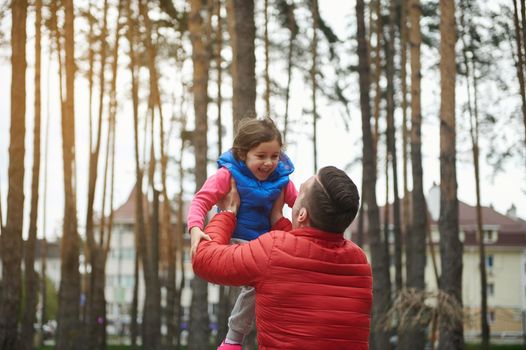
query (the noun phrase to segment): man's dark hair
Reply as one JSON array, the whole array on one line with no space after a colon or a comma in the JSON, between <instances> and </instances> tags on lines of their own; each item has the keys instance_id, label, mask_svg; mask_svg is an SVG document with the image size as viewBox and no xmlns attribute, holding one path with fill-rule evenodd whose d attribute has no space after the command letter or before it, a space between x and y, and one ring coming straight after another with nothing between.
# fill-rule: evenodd
<instances>
[{"instance_id":1,"label":"man's dark hair","mask_svg":"<svg viewBox=\"0 0 526 350\"><path fill-rule=\"evenodd\" d=\"M313 184L310 190L307 200L307 208L309 213L310 225L321 230L330 232L341 233L352 223L357 213L359 206L359 194L356 186L353 181L349 178L345 172L333 166L328 166L318 170L317 179Z\"/></svg>"}]
</instances>

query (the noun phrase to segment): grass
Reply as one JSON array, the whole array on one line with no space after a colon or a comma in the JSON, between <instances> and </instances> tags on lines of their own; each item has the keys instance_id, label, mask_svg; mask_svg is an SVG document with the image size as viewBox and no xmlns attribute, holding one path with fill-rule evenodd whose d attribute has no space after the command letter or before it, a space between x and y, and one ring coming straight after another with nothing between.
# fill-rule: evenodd
<instances>
[{"instance_id":1,"label":"grass","mask_svg":"<svg viewBox=\"0 0 526 350\"><path fill-rule=\"evenodd\" d=\"M491 344L490 347L491 350L523 350L524 346L521 344ZM480 344L466 344L465 349L466 350L476 350L480 349Z\"/></svg>"},{"instance_id":2,"label":"grass","mask_svg":"<svg viewBox=\"0 0 526 350\"><path fill-rule=\"evenodd\" d=\"M107 348L107 350L129 350L133 349L131 345L108 345ZM54 350L54 346L50 345L47 345L36 349L39 350ZM186 349L185 345L184 347L183 345L182 348L183 350Z\"/></svg>"},{"instance_id":3,"label":"grass","mask_svg":"<svg viewBox=\"0 0 526 350\"><path fill-rule=\"evenodd\" d=\"M129 345L110 345L106 348L109 350L131 350L133 346ZM53 346L49 345L38 348L37 350L53 350L54 348Z\"/></svg>"},{"instance_id":4,"label":"grass","mask_svg":"<svg viewBox=\"0 0 526 350\"><path fill-rule=\"evenodd\" d=\"M526 348L521 344L492 344L490 347L491 350L522 350ZM106 348L109 350L130 350L132 349L131 345L110 345ZM480 344L466 344L465 350L476 350L480 349ZM55 347L47 345L37 349L38 350L53 350Z\"/></svg>"}]
</instances>

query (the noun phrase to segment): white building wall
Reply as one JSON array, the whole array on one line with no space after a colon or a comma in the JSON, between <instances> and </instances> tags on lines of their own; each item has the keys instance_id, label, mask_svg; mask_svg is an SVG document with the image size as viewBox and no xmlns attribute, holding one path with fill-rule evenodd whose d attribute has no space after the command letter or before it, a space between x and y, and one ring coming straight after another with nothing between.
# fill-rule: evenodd
<instances>
[{"instance_id":1,"label":"white building wall","mask_svg":"<svg viewBox=\"0 0 526 350\"><path fill-rule=\"evenodd\" d=\"M487 282L494 284L494 296L488 295L488 304L495 307L516 308L521 308L526 304L525 295L525 275L524 271L526 260L526 255L522 249L490 247L486 247L486 256L493 256L493 268L487 270ZM480 293L480 281L479 258L478 249L475 247L465 247L463 258L462 290L463 304L467 307L480 307L481 298ZM433 290L437 289L430 253L428 249L425 275L426 285L429 290ZM438 245L435 245L436 260L439 273L440 275L440 255Z\"/></svg>"},{"instance_id":2,"label":"white building wall","mask_svg":"<svg viewBox=\"0 0 526 350\"><path fill-rule=\"evenodd\" d=\"M526 250L524 250L521 256L520 262L521 278L521 292L522 298L521 296L522 302L522 310L526 312Z\"/></svg>"},{"instance_id":3,"label":"white building wall","mask_svg":"<svg viewBox=\"0 0 526 350\"><path fill-rule=\"evenodd\" d=\"M60 259L56 258L48 258L46 261L46 275L50 280L53 284L54 288L58 291L60 283L61 269L60 263ZM42 267L42 262L40 259L36 259L34 264L36 272L40 274Z\"/></svg>"}]
</instances>

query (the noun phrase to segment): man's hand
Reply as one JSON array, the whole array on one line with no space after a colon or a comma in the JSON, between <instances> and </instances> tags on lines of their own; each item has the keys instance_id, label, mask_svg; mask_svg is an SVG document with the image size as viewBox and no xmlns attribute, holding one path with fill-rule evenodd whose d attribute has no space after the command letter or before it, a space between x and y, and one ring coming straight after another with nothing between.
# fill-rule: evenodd
<instances>
[{"instance_id":1,"label":"man's hand","mask_svg":"<svg viewBox=\"0 0 526 350\"><path fill-rule=\"evenodd\" d=\"M198 227L194 227L190 229L191 241L191 257L193 257L201 240L206 240L210 241L211 240L210 236L205 233Z\"/></svg>"},{"instance_id":2,"label":"man's hand","mask_svg":"<svg viewBox=\"0 0 526 350\"><path fill-rule=\"evenodd\" d=\"M283 217L283 212L282 214L284 203L284 191L282 191L279 196L274 203L271 212L270 219L270 223L272 227L277 221Z\"/></svg>"},{"instance_id":3,"label":"man's hand","mask_svg":"<svg viewBox=\"0 0 526 350\"><path fill-rule=\"evenodd\" d=\"M240 204L240 198L237 189L236 183L233 176L231 178L231 184L230 191L216 204L220 209L226 211L230 211L236 214Z\"/></svg>"}]
</instances>

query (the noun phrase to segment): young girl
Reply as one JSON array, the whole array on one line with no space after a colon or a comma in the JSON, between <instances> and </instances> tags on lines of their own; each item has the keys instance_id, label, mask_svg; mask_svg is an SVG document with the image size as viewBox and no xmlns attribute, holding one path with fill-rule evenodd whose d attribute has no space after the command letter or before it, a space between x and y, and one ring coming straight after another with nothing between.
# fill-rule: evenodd
<instances>
[{"instance_id":1,"label":"young girl","mask_svg":"<svg viewBox=\"0 0 526 350\"><path fill-rule=\"evenodd\" d=\"M193 255L201 239L211 240L203 231L205 218L208 212L230 189L230 180L233 175L238 190L241 202L237 215L237 225L233 234L232 242L237 243L249 241L257 238L262 234L269 231L271 227L269 217L273 203L283 190L285 203L292 207L297 197L297 191L289 176L295 169L290 159L282 152L282 143L281 134L271 119L251 119L245 118L239 124L238 132L235 137L232 149L222 154L218 160L219 169L215 174L208 178L200 190L196 193L189 209L187 221L191 236L191 250ZM250 331L255 315L255 292L253 287L242 287L228 321L229 329L226 338L217 350L241 350L241 344L246 334Z\"/></svg>"}]
</instances>

